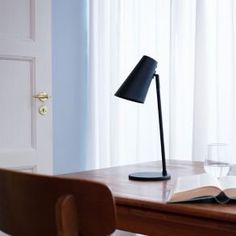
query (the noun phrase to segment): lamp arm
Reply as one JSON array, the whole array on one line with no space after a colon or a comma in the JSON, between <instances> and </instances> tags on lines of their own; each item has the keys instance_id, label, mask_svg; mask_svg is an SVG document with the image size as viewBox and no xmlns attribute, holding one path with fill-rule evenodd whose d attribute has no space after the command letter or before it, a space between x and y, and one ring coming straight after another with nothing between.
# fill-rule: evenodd
<instances>
[{"instance_id":1,"label":"lamp arm","mask_svg":"<svg viewBox=\"0 0 236 236\"><path fill-rule=\"evenodd\" d=\"M164 136L163 126L162 115L161 100L160 91L160 87L159 76L160 75L156 74L154 76L156 80L156 87L157 99L158 111L159 123L160 141L161 146L162 164L162 172L163 176L167 176L166 164L165 153Z\"/></svg>"}]
</instances>

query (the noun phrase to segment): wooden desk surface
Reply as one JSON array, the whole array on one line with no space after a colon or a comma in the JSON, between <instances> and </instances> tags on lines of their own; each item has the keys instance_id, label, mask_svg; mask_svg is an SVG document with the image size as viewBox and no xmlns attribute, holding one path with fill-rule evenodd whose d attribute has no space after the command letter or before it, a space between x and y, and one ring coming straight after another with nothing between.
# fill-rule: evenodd
<instances>
[{"instance_id":1,"label":"wooden desk surface","mask_svg":"<svg viewBox=\"0 0 236 236\"><path fill-rule=\"evenodd\" d=\"M64 175L64 177L80 178L84 179L95 180L107 184L111 189L115 199L117 208L117 223L119 229L150 235L165 236L212 236L231 236L236 235L236 204L227 204L223 205L217 204L196 203L192 204L166 204L165 202L178 176L197 174L203 172L203 164L199 162L181 161L169 160L167 164L168 171L171 175L171 180L159 182L155 181L149 182L132 181L128 179L128 174L133 172L144 171L153 171L160 170L160 162L153 162L94 170L75 173ZM236 173L233 168L232 173Z\"/></svg>"}]
</instances>

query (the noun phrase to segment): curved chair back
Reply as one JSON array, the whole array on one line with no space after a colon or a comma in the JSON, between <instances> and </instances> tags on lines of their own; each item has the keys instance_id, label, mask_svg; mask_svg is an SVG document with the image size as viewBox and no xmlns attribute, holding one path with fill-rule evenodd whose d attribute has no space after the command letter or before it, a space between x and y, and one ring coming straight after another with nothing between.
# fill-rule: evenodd
<instances>
[{"instance_id":1,"label":"curved chair back","mask_svg":"<svg viewBox=\"0 0 236 236\"><path fill-rule=\"evenodd\" d=\"M48 176L26 173L3 169L0 169L0 230L8 234L16 236L76 236L80 235L85 236L103 236L111 234L115 229L115 207L113 197L110 190L106 185L96 182L77 179L71 179L60 177Z\"/></svg>"}]
</instances>

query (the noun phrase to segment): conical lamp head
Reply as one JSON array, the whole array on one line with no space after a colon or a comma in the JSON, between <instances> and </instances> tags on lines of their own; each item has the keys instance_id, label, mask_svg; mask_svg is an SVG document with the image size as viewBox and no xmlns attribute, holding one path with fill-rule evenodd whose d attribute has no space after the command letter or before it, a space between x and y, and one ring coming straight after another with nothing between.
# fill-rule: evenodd
<instances>
[{"instance_id":1,"label":"conical lamp head","mask_svg":"<svg viewBox=\"0 0 236 236\"><path fill-rule=\"evenodd\" d=\"M157 62L153 59L147 56L143 56L141 59L127 78L115 94L115 96L129 100L141 103L144 103L150 84L155 73L156 68L157 66Z\"/></svg>"}]
</instances>

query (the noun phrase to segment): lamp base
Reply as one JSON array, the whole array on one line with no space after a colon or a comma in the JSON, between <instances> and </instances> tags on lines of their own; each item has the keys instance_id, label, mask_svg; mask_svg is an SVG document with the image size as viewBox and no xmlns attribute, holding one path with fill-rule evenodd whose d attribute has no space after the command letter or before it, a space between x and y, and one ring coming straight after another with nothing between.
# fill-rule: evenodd
<instances>
[{"instance_id":1,"label":"lamp base","mask_svg":"<svg viewBox=\"0 0 236 236\"><path fill-rule=\"evenodd\" d=\"M167 180L171 178L171 176L167 174L166 176L162 176L164 175L160 172L135 172L137 173L133 173L129 174L129 178L130 180L145 181L160 181Z\"/></svg>"}]
</instances>

